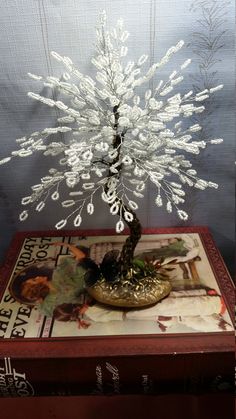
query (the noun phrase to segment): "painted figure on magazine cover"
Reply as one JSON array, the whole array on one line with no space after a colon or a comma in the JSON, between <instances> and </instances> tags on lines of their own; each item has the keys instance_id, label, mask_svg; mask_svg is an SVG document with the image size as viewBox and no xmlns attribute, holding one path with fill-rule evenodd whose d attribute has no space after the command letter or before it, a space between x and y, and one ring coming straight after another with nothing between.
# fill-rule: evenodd
<instances>
[{"instance_id":1,"label":"painted figure on magazine cover","mask_svg":"<svg viewBox=\"0 0 236 419\"><path fill-rule=\"evenodd\" d=\"M137 321L141 324L146 321L156 324L156 333L171 332L173 328L197 331L208 331L231 330L231 326L223 316L226 309L223 299L218 290L211 285L201 282L201 275L199 271L201 260L198 243L192 236L187 234L180 237L172 237L155 240L155 246L152 247L152 242L139 244L135 257L136 263L150 262L172 281L172 290L169 296L153 306L143 309L115 309L98 303L87 294L85 288L85 276L92 279L99 276L99 268L102 264L112 275L112 269L114 262L114 255L118 255L120 246L119 242L112 242L92 243L89 247L57 242L53 243L55 250L59 247L68 249L68 254L59 255L55 267L55 260L48 260L31 265L17 274L11 285L11 293L22 303L36 306L43 315L53 318L54 323L59 322L76 322L78 329L94 329L96 335L96 325L108 325L112 322L123 323Z\"/></svg>"},{"instance_id":2,"label":"painted figure on magazine cover","mask_svg":"<svg viewBox=\"0 0 236 419\"><path fill-rule=\"evenodd\" d=\"M56 316L56 312L60 312L59 307L63 306L65 310L75 306L78 318L80 302L84 300L85 287L84 277L89 274L92 268L96 269L96 265L91 259L86 256L87 249L80 250L78 247L61 243L56 243L53 245L59 245L68 246L72 253L73 257L65 257L61 258L60 262L55 268L55 262L52 260L48 260L31 265L17 275L11 286L11 293L21 302L32 305L36 305L43 314L49 317ZM74 317L71 315L71 319Z\"/></svg>"}]
</instances>

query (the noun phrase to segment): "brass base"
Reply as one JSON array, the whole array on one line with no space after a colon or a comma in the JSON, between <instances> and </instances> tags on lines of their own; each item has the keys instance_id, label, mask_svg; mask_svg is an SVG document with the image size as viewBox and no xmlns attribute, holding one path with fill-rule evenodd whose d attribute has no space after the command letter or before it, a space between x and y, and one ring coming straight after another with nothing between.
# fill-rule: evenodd
<instances>
[{"instance_id":1,"label":"brass base","mask_svg":"<svg viewBox=\"0 0 236 419\"><path fill-rule=\"evenodd\" d=\"M171 283L167 280L160 280L159 278L145 277L136 282L128 281L118 281L114 283L109 283L105 281L105 279L98 280L95 285L87 288L88 293L98 302L108 305L120 307L145 307L154 304L169 294L171 290Z\"/></svg>"}]
</instances>

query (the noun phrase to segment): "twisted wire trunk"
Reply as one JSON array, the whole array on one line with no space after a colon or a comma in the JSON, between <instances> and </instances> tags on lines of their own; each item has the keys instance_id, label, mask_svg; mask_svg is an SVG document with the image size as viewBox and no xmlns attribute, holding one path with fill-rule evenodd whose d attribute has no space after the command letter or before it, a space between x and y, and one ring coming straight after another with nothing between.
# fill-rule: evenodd
<instances>
[{"instance_id":1,"label":"twisted wire trunk","mask_svg":"<svg viewBox=\"0 0 236 419\"><path fill-rule=\"evenodd\" d=\"M119 260L121 277L125 277L129 269L132 265L132 263L134 256L134 252L137 245L141 237L142 228L139 220L134 212L132 212L134 218L133 218L132 222L127 222L124 218L122 213L122 217L124 221L128 225L129 229L129 235L124 244L122 248ZM129 208L129 212L131 212L130 210Z\"/></svg>"},{"instance_id":2,"label":"twisted wire trunk","mask_svg":"<svg viewBox=\"0 0 236 419\"><path fill-rule=\"evenodd\" d=\"M122 203L120 199L116 199L119 201L121 209L121 215L123 220L127 225L129 229L129 235L124 244L121 251L120 256L118 261L121 280L125 277L129 269L131 268L134 255L134 251L141 237L141 233L142 229L141 224L135 212L128 208ZM114 128L116 132L113 139L113 148L118 150L117 156L113 160L108 166L111 166L118 162L120 157L120 148L126 132L118 133L118 127L119 111L118 113L119 104L113 108L113 111L115 119ZM116 176L109 170L107 182L104 189L107 194L109 179L113 177L119 178L122 170L122 162L117 168L116 166L117 172ZM124 214L126 211L133 214L133 220L129 222L125 219ZM110 206L113 204L109 204Z\"/></svg>"}]
</instances>

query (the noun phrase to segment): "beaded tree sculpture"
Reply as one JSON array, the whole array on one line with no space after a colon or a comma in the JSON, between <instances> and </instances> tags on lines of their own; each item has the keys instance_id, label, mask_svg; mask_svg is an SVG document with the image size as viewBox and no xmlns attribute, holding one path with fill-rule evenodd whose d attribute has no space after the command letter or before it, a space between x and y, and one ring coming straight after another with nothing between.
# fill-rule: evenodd
<instances>
[{"instance_id":1,"label":"beaded tree sculpture","mask_svg":"<svg viewBox=\"0 0 236 419\"><path fill-rule=\"evenodd\" d=\"M66 218L59 220L56 225L56 229L63 229L71 218L76 228L81 225L83 210L91 216L94 212L94 196L99 193L102 200L108 204L111 214L117 217L116 232L121 233L127 223L130 233L119 255L110 255L111 264L108 271L113 273L113 279L104 273L97 282L105 283L111 280L122 287L124 296L120 305L125 305L137 284L148 292L149 286L147 282L141 284L143 277L154 279L158 284L163 283L164 287L156 300L167 294L171 289L154 268L134 261L134 251L141 236L141 224L135 212L138 208L137 199L144 198L145 188L150 180L157 188L155 199L157 207L165 206L170 214L174 209L182 220L187 220L188 214L179 207L185 202L185 185L203 190L208 187L217 188L217 184L199 178L191 163L186 157L187 152L196 155L209 144L222 143L221 139L198 141L191 136L201 130L199 123L186 128L182 127L182 120L205 110L201 103L213 93L221 89L223 84L197 93L190 91L183 95L171 92L183 80L182 71L190 64L191 60L186 60L177 71L173 71L166 81L161 80L153 90L147 89L141 98L137 92L139 87L152 79L158 69L168 62L174 54L180 50L184 43L180 41L168 50L163 58L141 74L141 68L147 60L148 55L142 55L137 62L125 60L129 48L124 45L130 33L123 29L122 19L118 21L116 27L109 31L106 26L106 13L102 11L97 31L96 55L90 60L97 70L95 80L79 71L74 65L70 58L61 56L55 52L51 53L54 58L65 65L67 70L60 79L52 76L44 77L29 73L30 77L52 89L56 89L70 100L66 103L29 92L28 96L49 106L57 108L66 114L58 119L59 125L16 140L21 149L13 151L11 157L3 158L0 163L5 163L16 157L25 157L41 151L44 156L54 156L57 161L56 168L51 168L46 176L42 178L40 183L32 186L32 194L22 199L22 205L35 207L36 211L42 211L49 199L60 201L63 208L68 208L69 212ZM60 199L60 190L64 184L68 189L68 200ZM70 137L63 141L56 136L60 133L69 133ZM20 220L23 221L29 216L26 208L20 215ZM91 288L96 288L96 284L90 282Z\"/></svg>"}]
</instances>

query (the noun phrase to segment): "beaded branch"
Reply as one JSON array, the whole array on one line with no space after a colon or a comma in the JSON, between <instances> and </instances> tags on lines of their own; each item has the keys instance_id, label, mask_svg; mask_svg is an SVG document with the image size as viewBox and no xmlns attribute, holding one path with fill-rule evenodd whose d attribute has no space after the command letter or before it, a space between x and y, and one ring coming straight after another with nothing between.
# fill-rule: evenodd
<instances>
[{"instance_id":1,"label":"beaded branch","mask_svg":"<svg viewBox=\"0 0 236 419\"><path fill-rule=\"evenodd\" d=\"M196 155L209 144L220 144L223 139L196 140L196 133L202 129L198 123L185 128L183 122L186 118L204 111L203 101L224 86L220 85L194 94L192 90L183 95L173 92L175 88L183 79L182 73L191 62L190 58L184 62L178 70L172 72L166 81L161 80L153 90L147 89L141 97L138 93L139 87L150 81L159 69L169 61L185 44L182 40L168 50L162 59L145 70L141 70L149 57L144 54L135 62L126 59L128 49L125 43L129 34L123 27L121 18L112 30L108 30L106 24L106 13L102 11L97 29L96 55L90 60L96 69L96 80L87 75L83 75L74 65L71 59L52 52L52 56L66 67L66 71L61 78L51 76L45 77L28 73L31 78L54 90L58 91L68 97L66 103L29 92L28 96L49 106L59 109L64 115L58 119L59 126L52 128L48 128L16 140L20 147L9 156L0 160L1 165L17 157L26 157L40 151L45 156L56 157L56 168L50 168L49 173L37 184L32 186L32 193L22 199L21 205L33 207L40 213L49 200L59 201L62 207L68 209L68 216L58 220L55 227L62 230L71 218L76 228L81 225L83 212L94 214L94 197L96 193L109 205L111 214L117 216L116 233L122 233L126 223L130 229L130 236L126 245L129 249L126 263L130 263L134 249L141 235L141 226L135 212L138 208L138 200L144 198L146 185L150 180L156 187L155 202L158 208L164 206L169 214L175 209L181 220L187 220L188 214L180 208L185 201L185 193L183 186L193 187L201 190L219 187L216 183L199 178L186 154ZM61 199L61 192L65 185L68 189L68 200ZM29 209L24 209L19 217L22 222L28 217ZM66 141L62 140L58 133L66 133ZM124 246L121 261L127 252Z\"/></svg>"}]
</instances>

